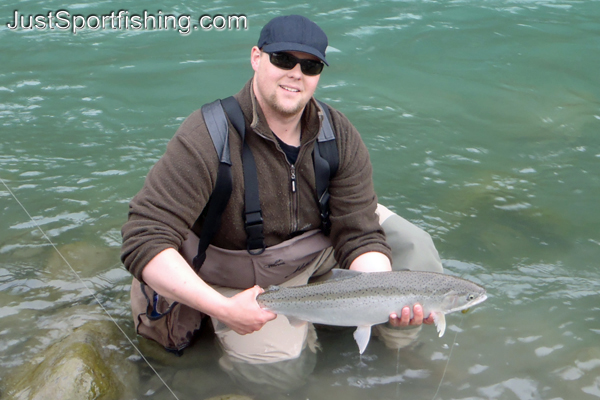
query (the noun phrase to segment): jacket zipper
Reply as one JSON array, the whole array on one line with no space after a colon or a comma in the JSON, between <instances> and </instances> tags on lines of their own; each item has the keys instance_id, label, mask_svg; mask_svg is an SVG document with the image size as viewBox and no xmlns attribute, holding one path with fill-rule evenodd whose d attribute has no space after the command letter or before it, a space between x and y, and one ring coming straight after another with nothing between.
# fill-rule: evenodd
<instances>
[{"instance_id":1,"label":"jacket zipper","mask_svg":"<svg viewBox=\"0 0 600 400\"><path fill-rule=\"evenodd\" d=\"M296 232L298 230L299 210L298 203L297 184L295 166L293 163L290 168L291 172L291 182L292 204L292 232Z\"/></svg>"},{"instance_id":2,"label":"jacket zipper","mask_svg":"<svg viewBox=\"0 0 600 400\"><path fill-rule=\"evenodd\" d=\"M280 149L279 151L282 153L285 160L290 166L290 175L292 199L291 220L292 233L297 232L299 224L299 199L295 166L294 164L290 164L284 152ZM256 134L264 139L273 143L278 147L276 139L258 130L253 130ZM302 159L306 147L312 142L316 142L318 134L302 146L298 155L297 162ZM319 111L319 123L321 126L323 119L325 116Z\"/></svg>"},{"instance_id":3,"label":"jacket zipper","mask_svg":"<svg viewBox=\"0 0 600 400\"><path fill-rule=\"evenodd\" d=\"M295 168L295 164L290 164L283 150L279 150L288 165L290 165L290 188L292 196L291 219L291 232L294 233L298 231L299 223L299 197L298 193L296 172ZM316 135L314 139L301 146L300 151L298 155L297 162L302 159L306 146L311 142L316 142L317 138ZM261 132L255 131L256 133L264 139L274 143L278 148L276 139L269 137Z\"/></svg>"}]
</instances>

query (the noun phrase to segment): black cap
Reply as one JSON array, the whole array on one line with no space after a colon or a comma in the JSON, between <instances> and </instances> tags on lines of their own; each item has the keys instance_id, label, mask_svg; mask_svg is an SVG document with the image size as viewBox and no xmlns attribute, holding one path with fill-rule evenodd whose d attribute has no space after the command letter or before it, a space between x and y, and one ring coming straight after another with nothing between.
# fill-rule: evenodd
<instances>
[{"instance_id":1,"label":"black cap","mask_svg":"<svg viewBox=\"0 0 600 400\"><path fill-rule=\"evenodd\" d=\"M257 46L262 50L268 53L286 51L296 51L303 52L314 55L320 59L327 65L325 54L328 43L327 37L323 30L316 24L307 18L299 15L291 15L277 17L268 22L263 28L260 35Z\"/></svg>"}]
</instances>

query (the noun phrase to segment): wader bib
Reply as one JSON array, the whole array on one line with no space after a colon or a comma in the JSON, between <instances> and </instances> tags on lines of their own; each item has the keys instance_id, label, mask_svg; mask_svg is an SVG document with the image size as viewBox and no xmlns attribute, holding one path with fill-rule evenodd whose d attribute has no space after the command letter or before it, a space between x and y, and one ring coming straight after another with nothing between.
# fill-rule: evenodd
<instances>
[{"instance_id":1,"label":"wader bib","mask_svg":"<svg viewBox=\"0 0 600 400\"><path fill-rule=\"evenodd\" d=\"M271 285L278 285L289 280L302 273L308 265L326 249L331 247L331 241L319 230L312 230L274 246L266 248L261 254L253 255L246 250L227 250L210 245L206 252L206 258L198 275L206 282L212 285L243 289L258 285L265 288ZM131 290L131 301L133 317L137 333L160 344L169 351L178 354L188 345L199 328L204 314L192 308L159 295L150 287L140 282L134 278ZM191 230L180 251L185 260L193 267L193 259L196 255L199 239Z\"/></svg>"},{"instance_id":2,"label":"wader bib","mask_svg":"<svg viewBox=\"0 0 600 400\"><path fill-rule=\"evenodd\" d=\"M265 288L271 285L278 285L292 278L303 271L306 266L324 249L332 246L330 239L318 230L312 230L274 246L266 248L261 254L252 254L245 250L229 250L210 245L206 251L206 259L197 274L206 282L213 285L225 286L240 289L247 289L255 285ZM198 237L191 231L180 252L191 266L197 250Z\"/></svg>"}]
</instances>

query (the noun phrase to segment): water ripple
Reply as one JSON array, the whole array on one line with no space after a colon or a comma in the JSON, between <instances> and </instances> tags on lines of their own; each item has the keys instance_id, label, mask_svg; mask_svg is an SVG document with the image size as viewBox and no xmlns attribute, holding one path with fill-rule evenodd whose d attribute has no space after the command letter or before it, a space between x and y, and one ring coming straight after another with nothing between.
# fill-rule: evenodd
<instances>
[{"instance_id":1,"label":"water ripple","mask_svg":"<svg viewBox=\"0 0 600 400\"><path fill-rule=\"evenodd\" d=\"M34 228L37 226L42 226L56 222L66 220L75 222L79 225L86 223L90 218L87 212L78 212L74 213L63 213L59 215L51 217L34 217L35 222L29 221L10 226L9 229L29 229Z\"/></svg>"}]
</instances>

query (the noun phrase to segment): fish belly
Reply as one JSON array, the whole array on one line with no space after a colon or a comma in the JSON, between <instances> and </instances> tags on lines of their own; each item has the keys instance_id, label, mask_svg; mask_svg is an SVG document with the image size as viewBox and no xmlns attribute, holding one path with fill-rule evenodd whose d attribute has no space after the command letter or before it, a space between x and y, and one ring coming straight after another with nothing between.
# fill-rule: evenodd
<instances>
[{"instance_id":1,"label":"fish belly","mask_svg":"<svg viewBox=\"0 0 600 400\"><path fill-rule=\"evenodd\" d=\"M329 325L342 326L354 326L373 325L387 322L391 313L395 313L399 314L402 308L406 305L412 305L411 299L392 299L379 298L375 299L340 299L329 301L325 301L305 303L299 302L292 304L275 304L268 307L270 311L310 322Z\"/></svg>"}]
</instances>

